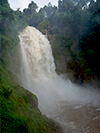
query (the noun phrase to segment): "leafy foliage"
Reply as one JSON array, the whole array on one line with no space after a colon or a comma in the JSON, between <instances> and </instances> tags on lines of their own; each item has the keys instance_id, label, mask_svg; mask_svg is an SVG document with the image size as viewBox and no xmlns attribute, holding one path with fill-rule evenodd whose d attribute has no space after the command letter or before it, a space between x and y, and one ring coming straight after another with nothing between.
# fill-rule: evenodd
<instances>
[{"instance_id":1,"label":"leafy foliage","mask_svg":"<svg viewBox=\"0 0 100 133\"><path fill-rule=\"evenodd\" d=\"M18 59L14 60L14 56L16 56L17 47L19 42L18 35L20 31L24 29L27 25L27 23L26 14L21 12L18 8L15 12L10 8L7 0L1 0L0 3L0 130L4 133L31 133L49 133L53 131L54 130L56 131L57 126L56 125L52 120L50 120L45 116L43 116L38 108L38 101L35 95L28 91L18 85L18 79L12 71L14 70L12 69L16 69ZM34 11L33 15L34 14L37 7L35 3L31 2L29 6L29 10L27 12L31 13ZM17 55L16 59L17 58L18 58L18 53ZM32 18L28 19L31 20L31 19Z\"/></svg>"},{"instance_id":2,"label":"leafy foliage","mask_svg":"<svg viewBox=\"0 0 100 133\"><path fill-rule=\"evenodd\" d=\"M97 0L95 3L94 0L59 0L58 3L58 8L54 7L50 3L48 6L44 6L41 10L43 11L45 16L44 17L47 27L45 27L49 34L55 35L55 51L58 51L58 54L64 55L72 59L70 61L68 64L68 67L73 70L74 70L75 75L74 76L80 80L82 79L80 78L84 78L84 80L89 80L93 78L99 78L100 76L100 72L99 67L100 69L99 60L100 54L99 50L100 48L99 44L100 40L99 38L100 32L100 4L99 0ZM40 26L42 23L38 24L40 28ZM79 69L79 71L76 70Z\"/></svg>"},{"instance_id":3,"label":"leafy foliage","mask_svg":"<svg viewBox=\"0 0 100 133\"><path fill-rule=\"evenodd\" d=\"M49 133L54 130L56 131L57 126L53 121L42 115L38 108L38 103L37 98L35 95L16 84L16 78L14 74L8 69L4 69L3 67L0 67L0 106L1 104L0 108L1 116L0 115L1 121L1 129L2 133L8 132L9 133L13 132L14 133L35 133L41 132L45 133ZM9 87L11 88L8 88Z\"/></svg>"},{"instance_id":4,"label":"leafy foliage","mask_svg":"<svg viewBox=\"0 0 100 133\"><path fill-rule=\"evenodd\" d=\"M42 8L37 13L37 7L36 3L32 2L29 4L28 8L23 10L22 13L18 8L15 12L10 8L7 0L1 0L0 3L0 100L1 104L0 108L1 114L2 133L8 132L9 133L13 132L14 133L28 133L47 133L54 132L58 128L53 121L49 119L42 115L38 108L38 102L36 96L24 89L18 85L16 76L12 72L12 67L15 67L17 64L16 60L12 60L16 52L17 46L19 42L18 35L20 31L24 29L28 25L29 25L41 28L49 32L47 33L55 36L55 50L57 54L57 59L59 55L63 55L66 57L70 57L70 61L68 62L67 66L74 71L74 75L76 79L81 81L88 80L95 78L100 78L100 66L99 62L100 52L100 44L99 46L100 38L100 1L98 0L95 2L92 0L59 0L58 3L59 3L58 8L54 6L50 3ZM90 2L89 6L86 5Z\"/></svg>"}]
</instances>

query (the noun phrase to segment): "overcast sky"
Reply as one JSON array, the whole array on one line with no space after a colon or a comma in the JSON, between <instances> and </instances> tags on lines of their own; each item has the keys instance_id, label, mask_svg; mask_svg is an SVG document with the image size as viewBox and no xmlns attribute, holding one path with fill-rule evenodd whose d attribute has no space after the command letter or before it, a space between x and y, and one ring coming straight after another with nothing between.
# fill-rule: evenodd
<instances>
[{"instance_id":1,"label":"overcast sky","mask_svg":"<svg viewBox=\"0 0 100 133\"><path fill-rule=\"evenodd\" d=\"M24 1L20 0L8 0L11 8L14 10L18 9L19 7L21 11L25 8L27 8L29 3L31 3L32 0L22 0ZM47 5L50 1L52 4L52 5L56 5L57 7L58 3L58 0L33 0L37 5L39 8L45 6L43 5Z\"/></svg>"}]
</instances>

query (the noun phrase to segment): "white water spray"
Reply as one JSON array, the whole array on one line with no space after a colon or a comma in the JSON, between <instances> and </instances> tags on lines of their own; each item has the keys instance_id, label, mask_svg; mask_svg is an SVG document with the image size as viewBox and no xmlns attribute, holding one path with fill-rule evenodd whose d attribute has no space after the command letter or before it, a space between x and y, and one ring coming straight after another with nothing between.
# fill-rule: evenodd
<instances>
[{"instance_id":1,"label":"white water spray","mask_svg":"<svg viewBox=\"0 0 100 133\"><path fill-rule=\"evenodd\" d=\"M44 113L49 116L58 112L59 112L61 103L63 101L65 101L73 103L91 103L97 105L99 100L98 100L100 96L96 91L91 91L82 87L77 86L74 84L69 81L71 80L65 80L60 77L56 74L55 69L54 59L53 59L51 47L48 40L47 39L43 34L36 29L28 26L24 31L20 33L19 38L20 38L21 58L21 79L23 87L24 87L32 92L36 94L39 100L39 107L43 113Z\"/></svg>"}]
</instances>

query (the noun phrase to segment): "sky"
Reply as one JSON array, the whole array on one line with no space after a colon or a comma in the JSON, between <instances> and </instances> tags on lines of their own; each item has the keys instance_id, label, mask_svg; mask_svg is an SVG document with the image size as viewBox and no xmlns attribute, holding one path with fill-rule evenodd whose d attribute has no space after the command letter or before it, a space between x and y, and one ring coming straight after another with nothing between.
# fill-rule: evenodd
<instances>
[{"instance_id":1,"label":"sky","mask_svg":"<svg viewBox=\"0 0 100 133\"><path fill-rule=\"evenodd\" d=\"M24 1L20 0L8 0L9 3L11 8L14 10L15 10L19 8L20 8L21 11L26 8L28 7L29 3L31 3L32 0L22 0ZM58 4L58 0L33 0L37 5L39 8L42 7L44 7L44 5L48 5L49 2L53 3L51 4L57 6Z\"/></svg>"}]
</instances>

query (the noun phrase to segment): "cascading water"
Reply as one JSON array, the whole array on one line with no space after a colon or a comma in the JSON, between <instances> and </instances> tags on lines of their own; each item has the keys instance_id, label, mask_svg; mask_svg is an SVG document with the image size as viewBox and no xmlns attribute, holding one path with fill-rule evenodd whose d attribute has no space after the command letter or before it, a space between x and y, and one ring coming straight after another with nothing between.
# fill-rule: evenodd
<instances>
[{"instance_id":1,"label":"cascading water","mask_svg":"<svg viewBox=\"0 0 100 133\"><path fill-rule=\"evenodd\" d=\"M45 36L42 35L39 31L32 27L30 27L28 26L20 36L19 35L21 47L22 59L22 71L25 75L26 81L24 83L26 82L27 84L31 83L35 83L43 80L43 81L52 77L55 76L55 67L53 58L51 48L48 41Z\"/></svg>"},{"instance_id":2,"label":"cascading water","mask_svg":"<svg viewBox=\"0 0 100 133\"><path fill-rule=\"evenodd\" d=\"M24 31L19 34L20 43L21 55L21 74L20 79L22 83L22 86L27 89L36 94L39 100L39 107L43 113L44 113L48 116L53 118L60 122L64 128L64 132L67 132L69 133L72 132L74 126L75 129L75 126L72 121L68 121L69 119L70 118L65 118L68 119L64 121L64 116L66 116L66 114L71 116L70 112L65 114L64 111L69 108L71 110L72 108L77 109L83 107L87 104L97 105L99 104L100 96L97 92L91 89L92 91L89 90L89 89L77 86L69 81L70 80L65 80L60 77L56 74L55 69L54 59L53 59L51 47L48 40L47 39L43 34L33 27L28 26ZM72 125L72 127L68 132L68 128ZM78 133L82 133L82 131L80 132L76 132Z\"/></svg>"}]
</instances>

